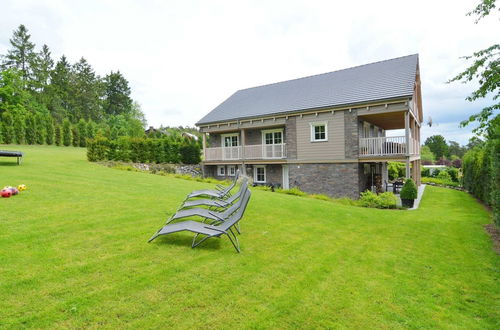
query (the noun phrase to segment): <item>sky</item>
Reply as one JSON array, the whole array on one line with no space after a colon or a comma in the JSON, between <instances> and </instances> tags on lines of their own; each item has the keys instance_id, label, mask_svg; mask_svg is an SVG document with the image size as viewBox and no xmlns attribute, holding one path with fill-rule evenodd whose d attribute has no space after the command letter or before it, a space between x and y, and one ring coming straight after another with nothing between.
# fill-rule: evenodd
<instances>
[{"instance_id":1,"label":"sky","mask_svg":"<svg viewBox=\"0 0 500 330\"><path fill-rule=\"evenodd\" d=\"M84 56L100 76L120 69L132 87L132 98L140 103L150 126L191 126L237 90L336 70L406 55L419 53L422 87L424 118L432 118L432 127L426 125L421 129L422 140L437 133L465 145L472 134L471 127L459 128L459 122L482 109L491 99L471 103L464 100L478 85L445 82L467 67L467 62L461 57L499 42L500 20L497 12L474 25L474 18L464 15L475 7L479 0L363 1L266 0L238 1L213 0L209 1L93 0L80 1L62 0L0 0L0 54L6 54L12 33L20 24L26 25L38 50L45 42L51 50L55 59L65 54L72 63Z\"/></svg>"}]
</instances>

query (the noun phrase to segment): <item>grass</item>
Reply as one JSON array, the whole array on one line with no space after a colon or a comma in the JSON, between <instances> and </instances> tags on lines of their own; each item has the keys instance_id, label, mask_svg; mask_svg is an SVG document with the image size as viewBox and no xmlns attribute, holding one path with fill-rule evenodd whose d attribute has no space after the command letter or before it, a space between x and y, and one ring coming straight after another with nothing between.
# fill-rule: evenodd
<instances>
[{"instance_id":1,"label":"grass","mask_svg":"<svg viewBox=\"0 0 500 330\"><path fill-rule=\"evenodd\" d=\"M183 233L161 238L150 244L145 243L190 191L213 186L210 184L142 173L115 170L87 162L83 149L40 146L1 146L2 149L21 150L26 154L23 165L17 167L11 159L0 157L0 186L26 183L28 190L15 197L0 200L0 328L155 328L159 327L202 328L438 328L489 329L499 328L499 258L492 250L492 244L482 226L490 222L488 212L466 193L438 187L427 187L418 211L400 211L359 208L340 203L255 190L242 223L242 254L236 254L227 238L210 240L195 250L190 248L191 235Z\"/></svg>"}]
</instances>

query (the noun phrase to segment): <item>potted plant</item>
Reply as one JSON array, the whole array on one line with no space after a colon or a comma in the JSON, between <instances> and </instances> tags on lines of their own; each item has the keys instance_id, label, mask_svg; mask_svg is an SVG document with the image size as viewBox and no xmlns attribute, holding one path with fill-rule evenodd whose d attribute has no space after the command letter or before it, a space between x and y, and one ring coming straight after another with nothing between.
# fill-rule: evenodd
<instances>
[{"instance_id":1,"label":"potted plant","mask_svg":"<svg viewBox=\"0 0 500 330\"><path fill-rule=\"evenodd\" d=\"M418 191L416 186L412 179L408 179L404 184L401 190L400 195L402 201L402 205L409 208L413 207L414 203L414 201L417 197L418 195Z\"/></svg>"}]
</instances>

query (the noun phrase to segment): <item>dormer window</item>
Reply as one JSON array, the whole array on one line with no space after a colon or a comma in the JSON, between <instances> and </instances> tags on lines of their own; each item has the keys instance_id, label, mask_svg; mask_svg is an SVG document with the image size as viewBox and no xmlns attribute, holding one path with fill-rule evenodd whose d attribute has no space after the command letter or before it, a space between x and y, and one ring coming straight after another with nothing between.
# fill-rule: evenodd
<instances>
[{"instance_id":1,"label":"dormer window","mask_svg":"<svg viewBox=\"0 0 500 330\"><path fill-rule=\"evenodd\" d=\"M319 142L328 141L328 131L327 122L313 122L315 123L310 123L311 129L311 142Z\"/></svg>"}]
</instances>

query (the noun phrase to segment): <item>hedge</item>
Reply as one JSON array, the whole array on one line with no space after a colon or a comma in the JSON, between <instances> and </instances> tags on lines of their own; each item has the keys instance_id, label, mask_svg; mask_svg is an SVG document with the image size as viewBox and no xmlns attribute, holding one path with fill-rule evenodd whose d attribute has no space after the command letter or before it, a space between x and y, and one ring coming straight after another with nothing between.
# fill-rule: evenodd
<instances>
[{"instance_id":1,"label":"hedge","mask_svg":"<svg viewBox=\"0 0 500 330\"><path fill-rule=\"evenodd\" d=\"M110 160L127 162L150 163L171 163L198 164L201 160L201 149L198 143L187 141L179 141L174 139L164 138L142 138L120 137L114 141L104 137L100 136L93 139L87 139L87 157L90 162Z\"/></svg>"},{"instance_id":2,"label":"hedge","mask_svg":"<svg viewBox=\"0 0 500 330\"><path fill-rule=\"evenodd\" d=\"M482 146L478 146L468 151L463 158L463 187L476 197L493 208L494 220L497 225L500 225L500 175L499 171L500 167L500 140L497 138L490 140Z\"/></svg>"}]
</instances>

